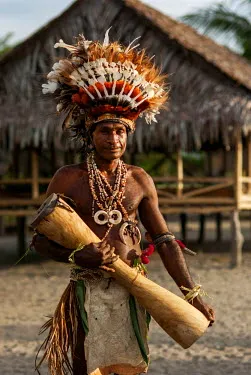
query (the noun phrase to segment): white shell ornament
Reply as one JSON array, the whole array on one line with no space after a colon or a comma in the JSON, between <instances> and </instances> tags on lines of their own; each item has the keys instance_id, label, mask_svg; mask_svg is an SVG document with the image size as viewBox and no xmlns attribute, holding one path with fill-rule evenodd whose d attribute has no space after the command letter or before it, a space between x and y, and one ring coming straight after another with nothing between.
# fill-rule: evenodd
<instances>
[{"instance_id":1,"label":"white shell ornament","mask_svg":"<svg viewBox=\"0 0 251 375\"><path fill-rule=\"evenodd\" d=\"M120 211L116 210L111 210L109 213L109 221L108 219L109 223L110 223L114 225L119 224L122 220L122 215Z\"/></svg>"},{"instance_id":2,"label":"white shell ornament","mask_svg":"<svg viewBox=\"0 0 251 375\"><path fill-rule=\"evenodd\" d=\"M94 216L94 220L97 224L102 225L106 224L109 220L109 216L107 212L103 210L100 210L96 212Z\"/></svg>"}]
</instances>

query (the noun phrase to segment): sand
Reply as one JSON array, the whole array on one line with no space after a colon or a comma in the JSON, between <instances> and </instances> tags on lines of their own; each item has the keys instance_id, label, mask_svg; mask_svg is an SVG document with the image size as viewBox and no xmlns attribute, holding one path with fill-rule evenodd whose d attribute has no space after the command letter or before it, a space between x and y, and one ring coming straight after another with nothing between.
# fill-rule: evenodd
<instances>
[{"instance_id":1,"label":"sand","mask_svg":"<svg viewBox=\"0 0 251 375\"><path fill-rule=\"evenodd\" d=\"M215 325L197 342L190 349L184 350L170 338L156 323L152 323L150 333L151 364L149 371L150 375L172 374L201 375L211 374L216 375L245 375L251 373L251 300L250 283L251 253L244 253L244 265L239 269L229 269L229 254L200 254L195 258L189 258L190 269L195 280L201 283L212 299L207 299L208 303L215 307L217 318ZM26 263L11 267L14 262L14 255L6 251L7 247L1 246L1 253L2 265L0 271L1 283L0 352L0 375L29 375L34 374L34 361L35 355L42 341L42 337L38 335L39 328L52 313L60 296L68 282L68 269L66 265L50 261L40 261L37 257ZM150 277L159 284L178 294L178 289L163 267L158 255L154 255L149 266ZM41 374L47 374L47 370L44 366Z\"/></svg>"}]
</instances>

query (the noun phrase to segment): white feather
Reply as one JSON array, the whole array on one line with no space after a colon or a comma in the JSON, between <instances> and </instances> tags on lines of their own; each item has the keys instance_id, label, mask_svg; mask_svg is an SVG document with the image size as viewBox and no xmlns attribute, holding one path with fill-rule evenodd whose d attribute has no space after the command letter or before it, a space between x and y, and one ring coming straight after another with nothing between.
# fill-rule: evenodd
<instances>
[{"instance_id":1,"label":"white feather","mask_svg":"<svg viewBox=\"0 0 251 375\"><path fill-rule=\"evenodd\" d=\"M106 31L105 36L103 43L103 46L106 47L109 45L109 32L111 28L111 27Z\"/></svg>"},{"instance_id":2,"label":"white feather","mask_svg":"<svg viewBox=\"0 0 251 375\"><path fill-rule=\"evenodd\" d=\"M58 87L58 83L53 81L48 81L48 83L46 84L42 84L42 93L45 94L50 93L54 93Z\"/></svg>"},{"instance_id":3,"label":"white feather","mask_svg":"<svg viewBox=\"0 0 251 375\"><path fill-rule=\"evenodd\" d=\"M55 43L54 48L56 48L61 47L66 49L73 53L74 52L78 49L75 46L69 45L65 43L64 42L61 38L58 43Z\"/></svg>"},{"instance_id":4,"label":"white feather","mask_svg":"<svg viewBox=\"0 0 251 375\"><path fill-rule=\"evenodd\" d=\"M134 43L135 41L141 38L141 36L137 37L128 45L128 46L125 51L125 53L128 53L129 52L131 48L130 48ZM139 46L139 45L140 44L136 45ZM134 46L133 48L135 48Z\"/></svg>"}]
</instances>

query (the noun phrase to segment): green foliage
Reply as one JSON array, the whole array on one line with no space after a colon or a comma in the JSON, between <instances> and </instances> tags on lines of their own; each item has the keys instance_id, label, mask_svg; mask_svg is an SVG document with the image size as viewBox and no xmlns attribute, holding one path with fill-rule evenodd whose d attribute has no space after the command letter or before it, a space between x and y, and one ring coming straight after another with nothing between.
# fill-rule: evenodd
<instances>
[{"instance_id":1,"label":"green foliage","mask_svg":"<svg viewBox=\"0 0 251 375\"><path fill-rule=\"evenodd\" d=\"M182 152L183 165L184 173L185 175L196 176L205 176L206 153L201 151L199 152Z\"/></svg>"},{"instance_id":2,"label":"green foliage","mask_svg":"<svg viewBox=\"0 0 251 375\"><path fill-rule=\"evenodd\" d=\"M176 153L172 154L166 155L162 153L155 152L151 152L147 154L140 154L136 155L135 165L142 167L147 173L154 177L157 176L176 176L177 172ZM204 152L197 152L189 153L183 152L182 155L184 170L184 174L188 176L203 176L204 173L205 159L206 156Z\"/></svg>"},{"instance_id":3,"label":"green foliage","mask_svg":"<svg viewBox=\"0 0 251 375\"><path fill-rule=\"evenodd\" d=\"M251 0L234 0L230 2L223 2L210 6L207 8L200 8L194 13L188 14L182 17L182 20L203 32L209 34L213 37L221 37L223 43L231 47L234 43L241 52L244 57L251 59Z\"/></svg>"},{"instance_id":4,"label":"green foliage","mask_svg":"<svg viewBox=\"0 0 251 375\"><path fill-rule=\"evenodd\" d=\"M172 169L172 163L169 158L165 154L156 152L151 152L147 154L140 154L136 155L136 157L135 164L141 167L148 173L152 176L159 176L172 175L174 171Z\"/></svg>"},{"instance_id":5,"label":"green foliage","mask_svg":"<svg viewBox=\"0 0 251 375\"><path fill-rule=\"evenodd\" d=\"M0 56L1 56L7 52L13 47L10 43L10 41L12 38L14 34L13 32L8 32L6 35L0 38Z\"/></svg>"}]
</instances>

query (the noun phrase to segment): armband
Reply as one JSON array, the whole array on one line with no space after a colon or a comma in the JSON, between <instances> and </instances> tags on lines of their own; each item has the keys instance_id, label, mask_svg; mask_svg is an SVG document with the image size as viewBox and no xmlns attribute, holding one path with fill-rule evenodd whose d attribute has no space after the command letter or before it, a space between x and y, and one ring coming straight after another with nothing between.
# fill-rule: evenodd
<instances>
[{"instance_id":1,"label":"armband","mask_svg":"<svg viewBox=\"0 0 251 375\"><path fill-rule=\"evenodd\" d=\"M165 242L169 242L176 239L175 238L175 237L173 233L169 232L165 232L165 233L160 234L153 237L153 243L156 247L160 245Z\"/></svg>"}]
</instances>

